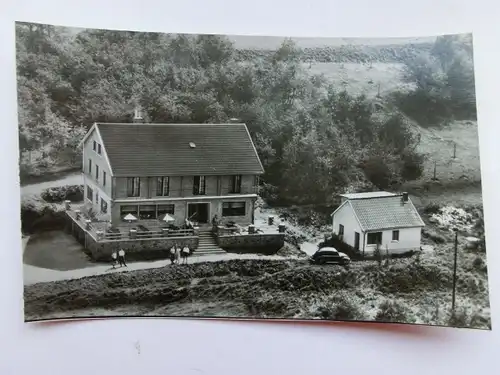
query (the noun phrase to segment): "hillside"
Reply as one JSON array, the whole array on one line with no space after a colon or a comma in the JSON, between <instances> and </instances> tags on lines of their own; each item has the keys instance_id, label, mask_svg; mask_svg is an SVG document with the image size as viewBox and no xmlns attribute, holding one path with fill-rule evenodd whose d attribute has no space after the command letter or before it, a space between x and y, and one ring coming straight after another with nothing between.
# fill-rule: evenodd
<instances>
[{"instance_id":1,"label":"hillside","mask_svg":"<svg viewBox=\"0 0 500 375\"><path fill-rule=\"evenodd\" d=\"M359 63L368 63L372 62L383 63L403 63L421 54L429 53L433 45L432 43L419 43L417 44L360 45L348 45L313 47L306 47L301 49L301 54L300 59L304 62L312 62ZM257 58L263 59L272 56L276 49L256 49L236 49L238 60L246 61Z\"/></svg>"}]
</instances>

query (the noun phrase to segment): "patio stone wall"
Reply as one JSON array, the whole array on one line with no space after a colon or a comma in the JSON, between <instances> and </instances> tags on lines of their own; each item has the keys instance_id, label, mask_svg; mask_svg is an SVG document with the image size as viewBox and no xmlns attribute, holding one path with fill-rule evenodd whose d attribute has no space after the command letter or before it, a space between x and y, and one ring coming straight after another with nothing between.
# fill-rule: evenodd
<instances>
[{"instance_id":1,"label":"patio stone wall","mask_svg":"<svg viewBox=\"0 0 500 375\"><path fill-rule=\"evenodd\" d=\"M257 253L270 255L275 253L284 246L285 235L282 233L278 234L255 234L233 235L225 235L217 237L217 244L227 252L238 253Z\"/></svg>"},{"instance_id":2,"label":"patio stone wall","mask_svg":"<svg viewBox=\"0 0 500 375\"><path fill-rule=\"evenodd\" d=\"M87 247L91 254L93 259L98 260L110 260L113 250L123 249L126 254L126 259L133 260L145 260L164 259L168 258L170 249L175 243L182 247L187 246L191 249L196 249L198 246L199 237L172 237L170 238L144 239L111 241L96 241L93 239L87 242Z\"/></svg>"}]
</instances>

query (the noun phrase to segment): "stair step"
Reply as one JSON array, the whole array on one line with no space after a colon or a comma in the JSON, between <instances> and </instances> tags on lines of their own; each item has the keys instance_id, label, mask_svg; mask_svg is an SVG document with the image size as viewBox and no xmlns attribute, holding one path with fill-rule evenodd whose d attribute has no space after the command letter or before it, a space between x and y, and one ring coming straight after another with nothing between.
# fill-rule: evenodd
<instances>
[{"instance_id":1,"label":"stair step","mask_svg":"<svg viewBox=\"0 0 500 375\"><path fill-rule=\"evenodd\" d=\"M202 252L197 252L193 253L193 256L197 256L214 255L218 255L227 254L226 252L221 250L222 251L218 251Z\"/></svg>"}]
</instances>

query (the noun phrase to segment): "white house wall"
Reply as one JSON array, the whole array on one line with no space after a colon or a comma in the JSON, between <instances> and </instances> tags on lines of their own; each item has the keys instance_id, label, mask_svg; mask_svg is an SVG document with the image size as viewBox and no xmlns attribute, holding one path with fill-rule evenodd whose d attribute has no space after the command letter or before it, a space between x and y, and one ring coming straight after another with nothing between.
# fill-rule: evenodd
<instances>
[{"instance_id":1,"label":"white house wall","mask_svg":"<svg viewBox=\"0 0 500 375\"><path fill-rule=\"evenodd\" d=\"M338 210L333 216L333 233L338 234L340 224L344 225L344 232L343 241L349 245L354 247L355 243L355 232L358 232L360 235L360 250L362 250L363 233L352 208L350 204L346 203L341 207Z\"/></svg>"},{"instance_id":2,"label":"white house wall","mask_svg":"<svg viewBox=\"0 0 500 375\"><path fill-rule=\"evenodd\" d=\"M399 241L392 241L392 234L393 230L386 230L382 231L382 240L381 249L383 253L388 249L390 254L394 254L403 253L412 250L417 250L420 248L421 240L421 227L416 227L414 228L403 228L399 229ZM375 245L368 245L368 231L365 240L365 254L373 253L375 249ZM375 230L370 232L376 232Z\"/></svg>"}]
</instances>

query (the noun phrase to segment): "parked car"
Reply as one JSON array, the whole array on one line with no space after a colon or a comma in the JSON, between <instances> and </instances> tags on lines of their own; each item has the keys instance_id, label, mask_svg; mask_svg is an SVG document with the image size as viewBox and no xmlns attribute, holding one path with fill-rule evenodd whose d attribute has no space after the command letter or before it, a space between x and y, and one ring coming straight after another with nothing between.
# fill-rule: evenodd
<instances>
[{"instance_id":1,"label":"parked car","mask_svg":"<svg viewBox=\"0 0 500 375\"><path fill-rule=\"evenodd\" d=\"M329 263L343 265L347 265L350 263L351 259L345 254L336 250L335 248L331 247L324 247L315 252L309 259L311 264L325 264Z\"/></svg>"}]
</instances>

